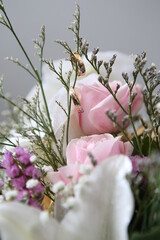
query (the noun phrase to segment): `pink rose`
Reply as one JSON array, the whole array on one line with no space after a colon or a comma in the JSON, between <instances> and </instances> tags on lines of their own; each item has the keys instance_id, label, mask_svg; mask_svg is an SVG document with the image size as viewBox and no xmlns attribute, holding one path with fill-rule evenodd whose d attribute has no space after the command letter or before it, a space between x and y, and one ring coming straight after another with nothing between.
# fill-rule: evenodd
<instances>
[{"instance_id":1,"label":"pink rose","mask_svg":"<svg viewBox=\"0 0 160 240\"><path fill-rule=\"evenodd\" d=\"M115 101L107 89L103 85L99 83L98 79L99 75L94 73L89 75L86 77L77 81L77 84L75 89L76 93L79 98L84 112L79 114L73 103L72 104L72 108L70 120L69 135L69 141L75 138L87 135L107 133L117 132L118 130L114 125L112 121L107 117L106 112L108 110L115 111L117 115L118 124L122 124L122 120L126 115L123 111ZM53 127L56 137L60 138L62 133L62 129L65 124L66 127L67 117L63 110L54 101L60 102L64 109L67 109L67 98L66 91L63 87L52 100L50 103L49 107L51 115ZM129 95L129 90L127 85L122 83L118 81L111 81L110 86L114 92L119 83L120 87L117 94L118 99L123 106L126 111L128 111ZM142 88L140 85L135 85L134 92L137 92L137 95L134 100L132 107L132 114L135 115L140 109L143 103L143 99ZM125 126L126 128L129 123L129 120Z\"/></svg>"},{"instance_id":2,"label":"pink rose","mask_svg":"<svg viewBox=\"0 0 160 240\"><path fill-rule=\"evenodd\" d=\"M83 113L78 113L74 108L74 113L78 119L79 125L84 135L88 135L92 134L111 133L119 131L115 126L113 122L107 117L106 112L107 110L114 111L117 117L117 120L120 125L122 125L122 121L126 114L124 112L117 103L109 92L103 85L99 83L97 79L97 75L92 74L83 81L77 84L76 90L82 107L84 111ZM110 82L110 86L113 92L116 90L117 84L121 85L116 96L119 101L125 110L128 112L129 94L129 89L127 84L122 85L122 83L117 81ZM133 116L139 111L141 107L143 102L142 87L139 85L135 85L133 91L137 93L137 95L134 100L132 106L132 112ZM129 120L128 123L129 126Z\"/></svg>"},{"instance_id":3,"label":"pink rose","mask_svg":"<svg viewBox=\"0 0 160 240\"><path fill-rule=\"evenodd\" d=\"M115 137L115 138L110 134L103 134L99 135L94 135L90 136L82 137L79 139L73 139L68 145L66 152L67 162L67 166L61 167L58 172L51 171L47 173L47 178L50 182L55 183L60 180L67 184L72 180L76 182L81 175L79 171L81 163L83 165L91 165L93 168L93 165L89 156L87 155L90 153L92 154L94 158L97 162L97 164L99 164L108 157L110 156L117 155L121 154L130 156L132 153L133 149L132 145L128 142L122 142L119 137Z\"/></svg>"},{"instance_id":4,"label":"pink rose","mask_svg":"<svg viewBox=\"0 0 160 240\"><path fill-rule=\"evenodd\" d=\"M129 156L132 154L133 149L132 145L128 142L122 142L119 137L114 137L110 134L103 134L99 135L94 135L83 137L79 139L73 139L68 145L66 152L67 160L67 165L76 163L83 164L91 164L91 160L89 156L88 157L88 153L91 153L97 162L97 164L99 164L105 159L110 156L117 155L121 154Z\"/></svg>"}]
</instances>

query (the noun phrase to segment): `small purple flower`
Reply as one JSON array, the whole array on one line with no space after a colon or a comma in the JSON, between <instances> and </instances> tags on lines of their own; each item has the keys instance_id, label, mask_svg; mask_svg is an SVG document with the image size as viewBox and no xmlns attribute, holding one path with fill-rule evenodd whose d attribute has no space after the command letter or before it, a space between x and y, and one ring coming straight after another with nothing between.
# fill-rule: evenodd
<instances>
[{"instance_id":1,"label":"small purple flower","mask_svg":"<svg viewBox=\"0 0 160 240\"><path fill-rule=\"evenodd\" d=\"M136 156L130 156L130 159L132 163L133 170L132 170L135 175L137 175L140 171L141 173L141 167L142 169L141 165L149 160L149 158L147 157L141 157L138 155L134 155Z\"/></svg>"},{"instance_id":2,"label":"small purple flower","mask_svg":"<svg viewBox=\"0 0 160 240\"><path fill-rule=\"evenodd\" d=\"M30 166L26 167L26 170L25 168L23 172L26 176L30 177L35 178L41 178L42 176L42 175L39 169L32 165L28 165Z\"/></svg>"},{"instance_id":3,"label":"small purple flower","mask_svg":"<svg viewBox=\"0 0 160 240\"><path fill-rule=\"evenodd\" d=\"M42 174L40 170L40 169L35 167L33 175L33 178L42 178Z\"/></svg>"},{"instance_id":4,"label":"small purple flower","mask_svg":"<svg viewBox=\"0 0 160 240\"><path fill-rule=\"evenodd\" d=\"M27 149L20 147L16 147L15 150L16 156L19 161L23 164L26 165L30 163L30 156L31 156L29 152L28 153Z\"/></svg>"},{"instance_id":5,"label":"small purple flower","mask_svg":"<svg viewBox=\"0 0 160 240\"><path fill-rule=\"evenodd\" d=\"M44 187L39 180L42 178L42 174L39 168L35 167L31 160L30 160L32 155L34 156L28 149L20 147L16 147L14 150L14 158L11 152L7 151L4 155L4 159L2 163L2 165L5 169L7 176L11 179L10 183L12 187L16 189L18 192L18 194L15 200L16 201L27 201L28 205L30 205L37 208L42 208L41 203L41 201L43 197ZM36 181L36 185L32 185L34 186L30 188L28 188L26 183L30 181ZM3 183L0 178L0 188Z\"/></svg>"},{"instance_id":6,"label":"small purple flower","mask_svg":"<svg viewBox=\"0 0 160 240\"><path fill-rule=\"evenodd\" d=\"M7 151L6 153L5 151L4 158L4 159L2 163L1 162L1 166L4 168L7 168L13 165L14 164L14 160L11 152Z\"/></svg>"},{"instance_id":7,"label":"small purple flower","mask_svg":"<svg viewBox=\"0 0 160 240\"><path fill-rule=\"evenodd\" d=\"M26 154L26 149L21 147L16 147L14 150L15 154L16 152L16 157L18 157L22 155Z\"/></svg>"},{"instance_id":8,"label":"small purple flower","mask_svg":"<svg viewBox=\"0 0 160 240\"><path fill-rule=\"evenodd\" d=\"M18 190L23 190L24 186L25 188L26 180L27 180L25 176L21 176L21 177L14 178L13 181L13 187L14 187Z\"/></svg>"},{"instance_id":9,"label":"small purple flower","mask_svg":"<svg viewBox=\"0 0 160 240\"><path fill-rule=\"evenodd\" d=\"M19 157L16 158L22 163L22 164L27 165L30 163L30 154L26 154L24 155L23 155Z\"/></svg>"},{"instance_id":10,"label":"small purple flower","mask_svg":"<svg viewBox=\"0 0 160 240\"><path fill-rule=\"evenodd\" d=\"M33 189L29 189L29 191L28 192L31 197L30 199L37 199L35 200L40 201L42 199L44 191L44 186L39 182Z\"/></svg>"},{"instance_id":11,"label":"small purple flower","mask_svg":"<svg viewBox=\"0 0 160 240\"><path fill-rule=\"evenodd\" d=\"M44 186L39 182L33 189L34 193L41 194L44 190Z\"/></svg>"},{"instance_id":12,"label":"small purple flower","mask_svg":"<svg viewBox=\"0 0 160 240\"><path fill-rule=\"evenodd\" d=\"M5 170L6 173L8 177L13 178L17 177L18 175L19 177L20 171L20 170L17 164L15 164Z\"/></svg>"},{"instance_id":13,"label":"small purple flower","mask_svg":"<svg viewBox=\"0 0 160 240\"><path fill-rule=\"evenodd\" d=\"M16 201L20 201L23 200L28 199L28 192L26 190L22 190L18 192L18 197L17 195Z\"/></svg>"}]
</instances>

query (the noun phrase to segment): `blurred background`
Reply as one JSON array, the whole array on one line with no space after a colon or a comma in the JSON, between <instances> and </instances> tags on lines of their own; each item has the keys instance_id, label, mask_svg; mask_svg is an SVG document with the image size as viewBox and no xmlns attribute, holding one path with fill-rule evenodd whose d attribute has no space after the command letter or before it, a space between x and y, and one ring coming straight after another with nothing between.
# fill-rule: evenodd
<instances>
[{"instance_id":1,"label":"blurred background","mask_svg":"<svg viewBox=\"0 0 160 240\"><path fill-rule=\"evenodd\" d=\"M150 63L154 62L160 68L160 32L159 28L160 22L160 0L149 0L99 0L90 0L86 1L82 0L76 0L81 8L81 36L89 41L90 45L90 50L98 46L101 51L116 50L129 54L141 53L143 50L147 51L148 61ZM37 0L26 0L28 1L16 0L12 1L4 0L7 12L16 32L36 67L40 66L38 59L34 54L34 48L32 43L32 39L38 36L42 24L46 25L46 44L44 54L45 58L49 58L58 59L64 57L64 52L62 48L53 41L57 39L66 40L74 50L73 34L67 30L67 26L69 26L73 20L73 14L75 10L75 0L47 0L43 1ZM27 63L17 43L9 31L0 25L0 75L4 74L4 86L5 92L9 92L13 97L20 96L25 96L30 89L34 84L34 80L14 64L4 59L11 56L18 59L25 64ZM0 111L3 107L3 103L0 99Z\"/></svg>"}]
</instances>

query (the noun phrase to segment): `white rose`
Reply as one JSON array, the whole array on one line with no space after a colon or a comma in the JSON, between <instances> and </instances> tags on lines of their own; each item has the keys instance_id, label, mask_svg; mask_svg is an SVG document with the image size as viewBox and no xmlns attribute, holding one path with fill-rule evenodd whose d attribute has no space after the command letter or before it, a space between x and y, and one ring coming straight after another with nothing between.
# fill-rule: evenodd
<instances>
[{"instance_id":1,"label":"white rose","mask_svg":"<svg viewBox=\"0 0 160 240\"><path fill-rule=\"evenodd\" d=\"M0 227L1 237L9 240L12 239L21 239L40 240L44 239L53 240L87 240L128 240L128 226L132 217L134 208L134 201L130 186L126 178L126 175L131 173L132 168L130 159L126 156L120 155L108 158L95 168L89 176L87 182L80 186L80 191L76 192L72 208L67 211L59 223L56 219L42 218L42 212L39 210L20 203L0 203Z\"/></svg>"}]
</instances>

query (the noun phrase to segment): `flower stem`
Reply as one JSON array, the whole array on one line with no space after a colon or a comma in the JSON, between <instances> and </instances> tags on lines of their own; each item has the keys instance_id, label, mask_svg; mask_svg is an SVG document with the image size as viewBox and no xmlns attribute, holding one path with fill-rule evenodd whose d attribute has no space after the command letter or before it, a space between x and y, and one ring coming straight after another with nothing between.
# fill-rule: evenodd
<instances>
[{"instance_id":1,"label":"flower stem","mask_svg":"<svg viewBox=\"0 0 160 240\"><path fill-rule=\"evenodd\" d=\"M71 98L69 95L69 89L67 92L68 107L68 115L67 120L66 135L66 145L68 145L69 139L69 126L70 120L71 106L72 103ZM76 66L75 77L74 82L72 87L75 88L76 83L78 74L78 64L76 61Z\"/></svg>"}]
</instances>

